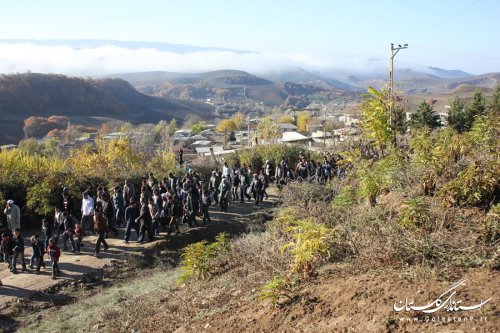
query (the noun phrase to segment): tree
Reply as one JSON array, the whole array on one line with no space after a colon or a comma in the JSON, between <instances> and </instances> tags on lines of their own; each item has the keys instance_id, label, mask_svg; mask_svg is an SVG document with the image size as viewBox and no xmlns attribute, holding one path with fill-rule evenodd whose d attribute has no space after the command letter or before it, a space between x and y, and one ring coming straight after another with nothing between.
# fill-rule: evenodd
<instances>
[{"instance_id":1,"label":"tree","mask_svg":"<svg viewBox=\"0 0 500 333\"><path fill-rule=\"evenodd\" d=\"M278 121L279 123L284 124L288 123L293 124L294 120L292 116L287 114L282 114L284 115L281 115Z\"/></svg>"},{"instance_id":2,"label":"tree","mask_svg":"<svg viewBox=\"0 0 500 333\"><path fill-rule=\"evenodd\" d=\"M468 126L466 122L465 105L457 95L450 104L450 108L449 113L447 119L448 125L456 130L460 133L466 130Z\"/></svg>"},{"instance_id":3,"label":"tree","mask_svg":"<svg viewBox=\"0 0 500 333\"><path fill-rule=\"evenodd\" d=\"M465 126L467 131L471 129L475 119L479 116L483 115L486 111L486 107L485 100L480 90L479 89L474 92L473 98L470 104L465 107Z\"/></svg>"},{"instance_id":4,"label":"tree","mask_svg":"<svg viewBox=\"0 0 500 333\"><path fill-rule=\"evenodd\" d=\"M406 114L405 110L401 107L399 106L395 106L393 110L393 126L392 130L402 135L406 134L408 127L408 123L406 118Z\"/></svg>"},{"instance_id":5,"label":"tree","mask_svg":"<svg viewBox=\"0 0 500 333\"><path fill-rule=\"evenodd\" d=\"M257 128L259 135L262 139L267 141L269 143L279 137L279 129L277 125L276 121L274 121L270 115L265 116L267 117L262 118L259 122L257 126Z\"/></svg>"},{"instance_id":6,"label":"tree","mask_svg":"<svg viewBox=\"0 0 500 333\"><path fill-rule=\"evenodd\" d=\"M245 115L239 112L235 114L231 117L231 119L235 126L235 130L241 130L245 128L246 123L246 119Z\"/></svg>"},{"instance_id":7,"label":"tree","mask_svg":"<svg viewBox=\"0 0 500 333\"><path fill-rule=\"evenodd\" d=\"M302 132L307 131L307 128L310 120L310 116L308 112L304 111L301 111L297 116L297 121L298 131Z\"/></svg>"},{"instance_id":8,"label":"tree","mask_svg":"<svg viewBox=\"0 0 500 333\"><path fill-rule=\"evenodd\" d=\"M362 127L365 134L368 139L375 140L377 146L381 149L387 144L391 142L392 132L389 123L389 103L387 91L383 90L379 91L371 87L369 87L364 101L360 107L362 115Z\"/></svg>"},{"instance_id":9,"label":"tree","mask_svg":"<svg viewBox=\"0 0 500 333\"><path fill-rule=\"evenodd\" d=\"M169 127L169 134L172 135L179 129L178 126L177 121L174 117L170 122Z\"/></svg>"},{"instance_id":10,"label":"tree","mask_svg":"<svg viewBox=\"0 0 500 333\"><path fill-rule=\"evenodd\" d=\"M416 128L428 127L431 129L437 128L442 126L439 115L434 112L433 106L426 102L424 100L418 107L415 113L411 115L410 126Z\"/></svg>"},{"instance_id":11,"label":"tree","mask_svg":"<svg viewBox=\"0 0 500 333\"><path fill-rule=\"evenodd\" d=\"M191 126L191 134L194 135L195 135L203 131L205 125L205 121L199 121L195 123Z\"/></svg>"},{"instance_id":12,"label":"tree","mask_svg":"<svg viewBox=\"0 0 500 333\"><path fill-rule=\"evenodd\" d=\"M217 126L217 131L225 133L224 134L224 145L228 144L227 143L227 132L236 130L236 126L235 122L231 119L222 119Z\"/></svg>"},{"instance_id":13,"label":"tree","mask_svg":"<svg viewBox=\"0 0 500 333\"><path fill-rule=\"evenodd\" d=\"M497 85L491 101L487 108L490 113L497 116L500 116L500 85Z\"/></svg>"}]
</instances>

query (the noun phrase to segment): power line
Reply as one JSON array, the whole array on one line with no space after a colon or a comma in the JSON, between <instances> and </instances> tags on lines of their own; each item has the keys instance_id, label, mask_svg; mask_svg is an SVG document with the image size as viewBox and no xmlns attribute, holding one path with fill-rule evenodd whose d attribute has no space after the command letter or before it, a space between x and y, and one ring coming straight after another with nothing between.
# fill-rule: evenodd
<instances>
[{"instance_id":1,"label":"power line","mask_svg":"<svg viewBox=\"0 0 500 333\"><path fill-rule=\"evenodd\" d=\"M434 32L456 17L460 14L474 5L481 0L474 0L467 5L458 10L450 16L441 21L441 22L432 28L428 31L423 33L422 36L425 36L430 34Z\"/></svg>"}]
</instances>

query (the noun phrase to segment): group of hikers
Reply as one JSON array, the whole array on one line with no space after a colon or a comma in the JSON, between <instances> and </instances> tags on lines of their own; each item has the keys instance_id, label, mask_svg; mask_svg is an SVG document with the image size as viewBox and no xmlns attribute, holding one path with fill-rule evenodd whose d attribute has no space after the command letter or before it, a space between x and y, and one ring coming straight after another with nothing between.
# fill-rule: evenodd
<instances>
[{"instance_id":1,"label":"group of hikers","mask_svg":"<svg viewBox=\"0 0 500 333\"><path fill-rule=\"evenodd\" d=\"M55 207L53 216L43 219L41 233L34 233L30 238L32 253L28 266L39 274L41 267L45 268L44 257L46 253L52 265L52 275L54 279L61 274L58 265L61 252L59 245L63 245L61 250L80 254L85 235L95 235L94 256L98 257L102 246L104 252L109 249L106 239L113 233L117 236L119 227L124 227L124 243L129 243L133 230L136 235L136 241L140 243L153 241L164 230L169 238L173 231L180 234L180 225L184 223L193 228L199 224L198 217L203 224L211 222L209 207L219 205L221 212L226 212L231 202L238 201L242 203L253 199L256 205L268 198L267 189L273 181L280 187L294 180L324 183L338 173L335 164L336 160L325 158L322 164L309 159L301 152L295 168L290 167L290 163L283 157L274 169L269 160L258 171L253 171L250 166L237 164L231 167L226 161L221 169L216 168L212 171L208 181L202 181L201 177L190 166L184 176L176 176L172 173L160 180L156 179L153 173L144 178L137 188L128 179L122 184L109 189L104 186L90 187L82 193L82 200L76 200L68 187L63 188L59 205ZM20 210L13 200L8 200L4 212L7 218L7 224L0 222L0 262L6 262L11 272L18 273L17 264L20 259L23 271L28 271L24 254L25 244L21 231Z\"/></svg>"}]
</instances>

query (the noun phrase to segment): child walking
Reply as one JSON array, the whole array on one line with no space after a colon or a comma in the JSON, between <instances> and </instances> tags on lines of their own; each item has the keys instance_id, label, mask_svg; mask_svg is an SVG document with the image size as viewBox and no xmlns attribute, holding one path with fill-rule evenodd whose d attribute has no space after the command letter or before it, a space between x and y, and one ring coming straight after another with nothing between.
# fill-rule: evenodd
<instances>
[{"instance_id":1,"label":"child walking","mask_svg":"<svg viewBox=\"0 0 500 333\"><path fill-rule=\"evenodd\" d=\"M15 228L14 230L13 245L13 255L11 268L11 272L15 274L19 273L18 272L16 267L17 263L17 258L20 257L22 266L22 270L23 272L27 271L25 258L24 257L24 239L21 234L19 228Z\"/></svg>"},{"instance_id":2,"label":"child walking","mask_svg":"<svg viewBox=\"0 0 500 333\"><path fill-rule=\"evenodd\" d=\"M79 223L76 223L75 226L74 234L73 235L75 243L76 249L76 253L80 254L81 247L83 246L82 241L85 234L84 230L81 227Z\"/></svg>"},{"instance_id":3,"label":"child walking","mask_svg":"<svg viewBox=\"0 0 500 333\"><path fill-rule=\"evenodd\" d=\"M30 263L29 268L33 270L34 264L35 259L36 261L36 274L39 274L40 270L40 268L43 264L44 246L40 239L38 234L35 234L35 235L31 237L32 255L30 259Z\"/></svg>"},{"instance_id":4,"label":"child walking","mask_svg":"<svg viewBox=\"0 0 500 333\"><path fill-rule=\"evenodd\" d=\"M61 254L60 250L56 244L54 239L53 238L49 240L49 245L47 249L47 252L52 263L52 268L53 272L52 275L52 279L56 279L56 276L60 276L61 274L58 264L59 259Z\"/></svg>"}]
</instances>

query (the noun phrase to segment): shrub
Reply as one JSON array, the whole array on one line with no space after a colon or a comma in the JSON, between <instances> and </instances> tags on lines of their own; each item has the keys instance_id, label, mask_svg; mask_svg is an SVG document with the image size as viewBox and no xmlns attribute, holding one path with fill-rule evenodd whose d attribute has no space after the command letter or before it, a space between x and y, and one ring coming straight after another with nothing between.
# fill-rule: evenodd
<instances>
[{"instance_id":1,"label":"shrub","mask_svg":"<svg viewBox=\"0 0 500 333\"><path fill-rule=\"evenodd\" d=\"M324 225L315 223L310 219L296 220L293 218L284 223L290 224L282 230L288 242L281 247L281 251L289 251L292 257L292 263L290 268L292 272L301 273L304 278L312 276L320 262L324 259L330 256L330 247L332 246L335 230L327 227Z\"/></svg>"},{"instance_id":2,"label":"shrub","mask_svg":"<svg viewBox=\"0 0 500 333\"><path fill-rule=\"evenodd\" d=\"M181 258L181 268L182 273L179 279L181 283L189 279L196 279L203 280L211 277L217 272L216 259L219 255L228 251L229 241L229 236L225 233L220 233L212 244L205 241L199 242L188 246L184 249Z\"/></svg>"},{"instance_id":3,"label":"shrub","mask_svg":"<svg viewBox=\"0 0 500 333\"><path fill-rule=\"evenodd\" d=\"M355 192L351 186L347 185L346 184L334 198L332 202L332 207L334 210L337 209L342 209L348 207L356 202L356 199Z\"/></svg>"},{"instance_id":4,"label":"shrub","mask_svg":"<svg viewBox=\"0 0 500 333\"><path fill-rule=\"evenodd\" d=\"M475 163L470 165L464 170L459 173L457 177L445 185L438 193L445 203L461 206L477 206L483 204L488 204L497 197L498 199L500 184L500 165L494 161L490 161L483 164L479 160Z\"/></svg>"},{"instance_id":5,"label":"shrub","mask_svg":"<svg viewBox=\"0 0 500 333\"><path fill-rule=\"evenodd\" d=\"M361 166L358 171L358 176L360 180L360 185L357 193L360 198L368 198L371 205L375 205L377 196L390 191L390 190L402 185L402 181L399 174L398 174L404 166L404 158L399 152L391 152L384 158L371 164L365 164Z\"/></svg>"},{"instance_id":6,"label":"shrub","mask_svg":"<svg viewBox=\"0 0 500 333\"><path fill-rule=\"evenodd\" d=\"M288 299L292 299L291 294L292 292L290 288L290 283L286 280L281 277L277 276L271 279L268 283L264 284L261 288L259 296L262 299L269 299L274 307L280 307L279 299L284 297Z\"/></svg>"},{"instance_id":7,"label":"shrub","mask_svg":"<svg viewBox=\"0 0 500 333\"><path fill-rule=\"evenodd\" d=\"M411 228L428 228L431 222L430 211L430 207L423 197L416 197L418 198L411 199L404 202L404 205L401 211L401 215L399 221L403 226Z\"/></svg>"}]
</instances>

